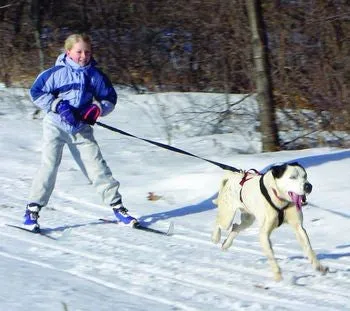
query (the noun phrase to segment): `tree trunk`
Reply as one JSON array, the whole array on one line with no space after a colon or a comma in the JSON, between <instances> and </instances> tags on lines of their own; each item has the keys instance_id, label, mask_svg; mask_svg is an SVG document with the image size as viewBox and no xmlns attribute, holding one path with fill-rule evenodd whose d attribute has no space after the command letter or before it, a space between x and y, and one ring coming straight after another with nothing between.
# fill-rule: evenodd
<instances>
[{"instance_id":1,"label":"tree trunk","mask_svg":"<svg viewBox=\"0 0 350 311\"><path fill-rule=\"evenodd\" d=\"M262 12L260 0L246 0L246 5L248 13L249 23L251 31L252 39L253 56L255 69L255 80L257 92L257 99L260 111L260 124L262 139L262 146L263 152L270 151L275 151L279 149L279 139L275 116L275 107L273 98L271 77L269 69L267 47L267 42L266 33L262 16Z\"/></svg>"},{"instance_id":2,"label":"tree trunk","mask_svg":"<svg viewBox=\"0 0 350 311\"><path fill-rule=\"evenodd\" d=\"M40 0L32 0L31 3L31 18L34 28L34 34L35 44L38 51L39 65L39 70L41 73L44 69L44 53L42 48L40 36L41 30L40 8Z\"/></svg>"}]
</instances>

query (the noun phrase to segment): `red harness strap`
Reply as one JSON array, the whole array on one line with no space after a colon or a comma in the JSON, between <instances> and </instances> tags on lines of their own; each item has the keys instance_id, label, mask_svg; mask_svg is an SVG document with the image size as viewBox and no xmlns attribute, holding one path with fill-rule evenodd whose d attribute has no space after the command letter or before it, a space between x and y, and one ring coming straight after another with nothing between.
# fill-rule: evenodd
<instances>
[{"instance_id":1,"label":"red harness strap","mask_svg":"<svg viewBox=\"0 0 350 311\"><path fill-rule=\"evenodd\" d=\"M255 169L249 169L249 170L244 172L244 175L242 179L239 184L240 184L241 187L240 192L240 200L243 204L242 194L242 191L244 183L252 178L256 175L263 175L260 172ZM252 175L254 176L251 176Z\"/></svg>"}]
</instances>

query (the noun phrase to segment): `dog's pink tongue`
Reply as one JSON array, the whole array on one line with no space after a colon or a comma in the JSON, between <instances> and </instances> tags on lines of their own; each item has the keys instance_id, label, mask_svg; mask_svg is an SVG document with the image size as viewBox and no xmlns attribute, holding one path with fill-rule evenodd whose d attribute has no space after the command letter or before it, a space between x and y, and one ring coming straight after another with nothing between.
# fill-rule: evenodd
<instances>
[{"instance_id":1,"label":"dog's pink tongue","mask_svg":"<svg viewBox=\"0 0 350 311\"><path fill-rule=\"evenodd\" d=\"M298 211L300 211L301 210L303 197L302 195L299 195L293 192L289 192L289 194L293 202L293 204L294 202Z\"/></svg>"}]
</instances>

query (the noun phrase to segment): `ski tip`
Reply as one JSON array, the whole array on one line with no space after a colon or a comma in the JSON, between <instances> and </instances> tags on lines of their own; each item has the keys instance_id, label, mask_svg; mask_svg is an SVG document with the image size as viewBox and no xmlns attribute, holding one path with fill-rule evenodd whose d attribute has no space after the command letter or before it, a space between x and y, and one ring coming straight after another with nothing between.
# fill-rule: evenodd
<instances>
[{"instance_id":1,"label":"ski tip","mask_svg":"<svg viewBox=\"0 0 350 311\"><path fill-rule=\"evenodd\" d=\"M57 238L52 236L48 234L44 231L41 230L40 227L36 227L33 229L26 228L24 227L11 224L6 224L7 226L18 229L23 230L23 231L39 235L44 236L48 238L53 240L57 240Z\"/></svg>"},{"instance_id":2,"label":"ski tip","mask_svg":"<svg viewBox=\"0 0 350 311\"><path fill-rule=\"evenodd\" d=\"M25 231L27 231L33 233L40 233L41 231L40 232L40 227L36 226L32 227L27 227L19 225L10 224L6 224L6 226L19 229Z\"/></svg>"},{"instance_id":3,"label":"ski tip","mask_svg":"<svg viewBox=\"0 0 350 311\"><path fill-rule=\"evenodd\" d=\"M168 235L169 236L174 234L174 222L170 222L170 224L166 235Z\"/></svg>"}]
</instances>

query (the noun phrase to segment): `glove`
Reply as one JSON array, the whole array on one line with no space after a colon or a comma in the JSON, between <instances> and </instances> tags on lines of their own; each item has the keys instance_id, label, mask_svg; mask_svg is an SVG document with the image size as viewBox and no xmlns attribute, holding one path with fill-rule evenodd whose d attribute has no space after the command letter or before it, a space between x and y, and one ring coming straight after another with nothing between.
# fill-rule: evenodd
<instances>
[{"instance_id":1,"label":"glove","mask_svg":"<svg viewBox=\"0 0 350 311\"><path fill-rule=\"evenodd\" d=\"M91 104L81 110L80 112L80 116L82 121L88 124L93 125L95 124L98 117L100 116L101 112L101 108L96 104Z\"/></svg>"},{"instance_id":2,"label":"glove","mask_svg":"<svg viewBox=\"0 0 350 311\"><path fill-rule=\"evenodd\" d=\"M76 126L78 125L79 121L77 117L77 109L70 105L68 100L62 100L57 104L55 109L58 114L60 114L62 120L67 123L75 127Z\"/></svg>"}]
</instances>

